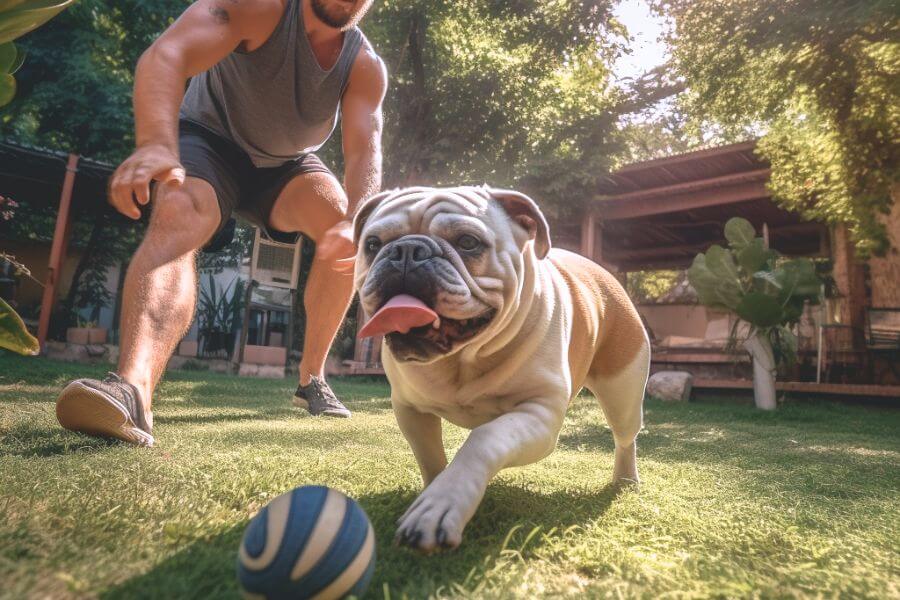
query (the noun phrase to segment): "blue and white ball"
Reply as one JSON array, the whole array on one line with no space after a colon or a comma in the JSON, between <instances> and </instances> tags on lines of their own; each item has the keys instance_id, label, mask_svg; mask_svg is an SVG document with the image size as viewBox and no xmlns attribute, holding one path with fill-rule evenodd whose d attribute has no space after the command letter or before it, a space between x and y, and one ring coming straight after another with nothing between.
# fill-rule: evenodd
<instances>
[{"instance_id":1,"label":"blue and white ball","mask_svg":"<svg viewBox=\"0 0 900 600\"><path fill-rule=\"evenodd\" d=\"M375 536L367 515L354 500L335 490L322 486L304 486L280 495L263 508L248 524L239 551L237 573L245 597L271 600L316 598L321 599L342 598L349 595L361 596L369 584L375 566Z\"/></svg>"}]
</instances>

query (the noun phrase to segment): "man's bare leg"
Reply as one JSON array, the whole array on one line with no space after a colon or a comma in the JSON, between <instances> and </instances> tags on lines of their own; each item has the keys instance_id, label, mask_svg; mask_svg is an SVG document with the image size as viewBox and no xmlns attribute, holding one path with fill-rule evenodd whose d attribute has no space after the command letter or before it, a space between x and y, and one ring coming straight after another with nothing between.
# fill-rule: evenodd
<instances>
[{"instance_id":1,"label":"man's bare leg","mask_svg":"<svg viewBox=\"0 0 900 600\"><path fill-rule=\"evenodd\" d=\"M348 308L353 294L353 273L336 270L336 261L321 260L317 254L310 271L304 294L304 304L306 312L306 325L303 355L299 370L301 386L309 384L312 376L323 377L326 357ZM342 187L334 177L325 173L308 173L295 178L285 186L274 205L269 223L278 231L301 231L315 242L319 241L327 230L342 220L346 219L347 199Z\"/></svg>"},{"instance_id":2,"label":"man's bare leg","mask_svg":"<svg viewBox=\"0 0 900 600\"><path fill-rule=\"evenodd\" d=\"M124 379L137 387L142 395L146 411L150 410L152 393L178 343L187 331L193 318L197 291L196 250L206 243L220 222L220 212L213 187L204 180L189 177L181 188L159 187L147 233L131 262L125 280L123 294L118 372Z\"/></svg>"},{"instance_id":3,"label":"man's bare leg","mask_svg":"<svg viewBox=\"0 0 900 600\"><path fill-rule=\"evenodd\" d=\"M64 427L89 434L116 437L135 443L152 444L149 430L152 426L151 404L153 391L176 345L190 326L196 301L197 276L195 262L195 251L208 240L219 224L220 212L213 188L206 181L189 177L180 188L159 187L147 232L128 269L123 294L118 375L136 388L143 413L131 406L133 394L120 384L82 380L70 383L63 391L57 404L57 416Z\"/></svg>"}]
</instances>

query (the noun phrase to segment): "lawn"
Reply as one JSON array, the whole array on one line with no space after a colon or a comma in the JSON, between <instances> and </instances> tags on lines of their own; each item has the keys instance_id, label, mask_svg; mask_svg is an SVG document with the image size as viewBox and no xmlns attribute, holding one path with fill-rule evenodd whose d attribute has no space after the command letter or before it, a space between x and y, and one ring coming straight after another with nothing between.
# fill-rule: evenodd
<instances>
[{"instance_id":1,"label":"lawn","mask_svg":"<svg viewBox=\"0 0 900 600\"><path fill-rule=\"evenodd\" d=\"M314 419L290 406L291 381L252 380L198 372L169 373L156 398L156 447L147 451L61 431L54 419L54 395L66 379L83 374L101 375L104 369L0 355L0 593L1 597L229 598L238 596L234 571L236 549L247 520L267 501L296 485L328 484L358 499L372 519L378 540L378 565L368 597L711 597L898 597L900 593L900 410L820 401L793 402L768 415L742 403L717 401L675 405L649 400L638 450L643 487L616 495L606 486L612 467L612 438L594 401L584 396L573 403L555 453L537 465L503 472L493 483L457 551L427 558L392 546L393 523L419 491L419 476L413 457L394 423L384 382L337 380L333 386L354 412L352 420ZM466 432L448 425L444 432L450 451L460 445Z\"/></svg>"}]
</instances>

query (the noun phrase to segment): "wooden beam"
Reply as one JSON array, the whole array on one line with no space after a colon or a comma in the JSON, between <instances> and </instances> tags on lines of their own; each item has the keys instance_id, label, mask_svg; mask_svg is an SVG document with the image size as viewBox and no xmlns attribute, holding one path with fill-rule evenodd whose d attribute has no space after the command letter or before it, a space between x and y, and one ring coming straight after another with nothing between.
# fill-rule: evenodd
<instances>
[{"instance_id":1,"label":"wooden beam","mask_svg":"<svg viewBox=\"0 0 900 600\"><path fill-rule=\"evenodd\" d=\"M781 391L836 395L843 395L856 398L861 397L884 397L900 399L900 386L865 384L844 384L828 383L776 381L776 389ZM735 389L752 390L752 380L711 379L698 378L693 381L693 388L718 389Z\"/></svg>"},{"instance_id":2,"label":"wooden beam","mask_svg":"<svg viewBox=\"0 0 900 600\"><path fill-rule=\"evenodd\" d=\"M643 170L649 168L663 166L667 166L709 157L718 157L733 154L739 154L756 148L756 139L744 142L740 142L733 144L694 151L684 153L673 156L668 156L627 165L613 173L617 175L627 172Z\"/></svg>"},{"instance_id":3,"label":"wooden beam","mask_svg":"<svg viewBox=\"0 0 900 600\"><path fill-rule=\"evenodd\" d=\"M589 210L583 214L581 225L581 230L580 251L582 255L593 260L595 248L595 236L596 224L594 214Z\"/></svg>"},{"instance_id":4,"label":"wooden beam","mask_svg":"<svg viewBox=\"0 0 900 600\"><path fill-rule=\"evenodd\" d=\"M665 246L628 249L617 248L607 254L610 260L629 261L658 257L665 259L670 258L674 255L691 254L691 258L699 252L704 251L714 244L724 245L726 242L724 238L696 243L672 246Z\"/></svg>"},{"instance_id":5,"label":"wooden beam","mask_svg":"<svg viewBox=\"0 0 900 600\"><path fill-rule=\"evenodd\" d=\"M683 211L712 206L718 206L771 197L764 181L748 181L725 187L718 187L660 195L624 200L619 196L597 201L595 207L597 218L603 221L618 220Z\"/></svg>"},{"instance_id":6,"label":"wooden beam","mask_svg":"<svg viewBox=\"0 0 900 600\"><path fill-rule=\"evenodd\" d=\"M677 260L686 254L690 260L699 252L704 251L714 244L724 245L728 243L722 238L718 238L689 244L677 244L669 246L656 246L636 248L625 248L613 245L607 252L606 256L609 260L623 262L631 266L640 261L645 260L651 261L655 259L664 260ZM779 227L768 227L770 236L813 232L821 236L823 231L827 231L823 225L818 223L802 223ZM820 252L817 256L828 256Z\"/></svg>"},{"instance_id":7,"label":"wooden beam","mask_svg":"<svg viewBox=\"0 0 900 600\"><path fill-rule=\"evenodd\" d=\"M660 196L667 196L710 188L718 188L748 182L768 181L771 171L767 168L710 178L706 178L675 184L655 187L619 194L606 198L599 199L617 202L622 201L629 201Z\"/></svg>"},{"instance_id":8,"label":"wooden beam","mask_svg":"<svg viewBox=\"0 0 900 600\"><path fill-rule=\"evenodd\" d=\"M677 270L689 268L693 260L693 256L686 256L677 258L651 259L636 261L621 261L617 263L617 268L622 271L627 272L642 271L665 270Z\"/></svg>"},{"instance_id":9,"label":"wooden beam","mask_svg":"<svg viewBox=\"0 0 900 600\"><path fill-rule=\"evenodd\" d=\"M38 340L42 351L44 350L49 329L49 323L56 295L56 288L64 265L71 223L70 215L72 193L79 159L79 155L69 154L68 161L60 198L60 202L51 249L47 275L45 281L38 327Z\"/></svg>"}]
</instances>

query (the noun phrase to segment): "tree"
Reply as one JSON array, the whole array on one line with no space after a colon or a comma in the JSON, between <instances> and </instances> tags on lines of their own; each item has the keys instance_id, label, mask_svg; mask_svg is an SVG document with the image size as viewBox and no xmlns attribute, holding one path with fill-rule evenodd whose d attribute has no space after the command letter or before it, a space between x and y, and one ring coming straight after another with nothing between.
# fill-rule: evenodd
<instances>
[{"instance_id":1,"label":"tree","mask_svg":"<svg viewBox=\"0 0 900 600\"><path fill-rule=\"evenodd\" d=\"M900 131L900 23L896 2L889 0L794 0L783 2L748 0L655 0L655 6L675 23L670 36L675 74L683 79L688 89L681 101L697 126L713 123L726 132L765 131L757 149L772 165L771 187L775 201L809 219L848 224L860 254L885 252L888 241L877 215L891 210L891 187L897 183Z\"/></svg>"},{"instance_id":2,"label":"tree","mask_svg":"<svg viewBox=\"0 0 900 600\"><path fill-rule=\"evenodd\" d=\"M607 172L619 145L616 121L623 94L610 83L608 64L624 49L624 33L611 17L612 0L594 0L582 2L463 0L456 2L433 2L422 0L379 0L363 27L389 68L390 86L385 108L385 187L421 183L435 185L467 182L524 187L542 201L574 211L596 178Z\"/></svg>"},{"instance_id":3,"label":"tree","mask_svg":"<svg viewBox=\"0 0 900 600\"><path fill-rule=\"evenodd\" d=\"M4 114L0 133L32 144L74 152L97 159L118 163L131 151L133 144L133 122L131 100L134 66L141 53L189 2L185 0L81 0L45 27L23 39L21 46L28 57L26 66L18 72L19 94Z\"/></svg>"}]
</instances>

